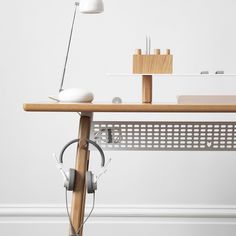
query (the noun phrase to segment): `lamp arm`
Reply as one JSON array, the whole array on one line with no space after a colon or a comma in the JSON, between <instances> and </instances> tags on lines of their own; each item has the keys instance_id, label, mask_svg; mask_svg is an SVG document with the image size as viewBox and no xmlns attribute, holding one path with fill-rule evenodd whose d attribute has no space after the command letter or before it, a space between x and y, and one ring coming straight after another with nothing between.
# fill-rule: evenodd
<instances>
[{"instance_id":1,"label":"lamp arm","mask_svg":"<svg viewBox=\"0 0 236 236\"><path fill-rule=\"evenodd\" d=\"M72 23L69 39L68 45L67 48L66 56L64 66L62 77L61 83L59 91L60 93L63 89L64 80L66 71L67 63L70 49L71 41L73 33L74 24L76 16L77 10L77 6L79 6L79 2L75 2L75 7Z\"/></svg>"}]
</instances>

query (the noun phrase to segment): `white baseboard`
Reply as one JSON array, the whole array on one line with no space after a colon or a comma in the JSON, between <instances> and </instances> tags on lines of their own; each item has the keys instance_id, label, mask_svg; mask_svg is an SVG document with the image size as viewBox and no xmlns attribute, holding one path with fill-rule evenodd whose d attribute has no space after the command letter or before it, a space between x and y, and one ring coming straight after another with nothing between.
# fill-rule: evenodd
<instances>
[{"instance_id":1,"label":"white baseboard","mask_svg":"<svg viewBox=\"0 0 236 236\"><path fill-rule=\"evenodd\" d=\"M143 235L152 236L160 235L165 236L236 236L236 206L229 205L225 206L182 206L170 205L166 206L150 205L96 205L94 213L84 227L84 235L89 236L99 235L108 236L127 236L134 235L139 236ZM18 236L49 236L53 235L62 236L68 235L69 224L64 205L54 205L50 204L44 205L35 204L33 205L15 204L13 205L0 205L0 235ZM90 206L87 206L86 212L90 211Z\"/></svg>"},{"instance_id":2,"label":"white baseboard","mask_svg":"<svg viewBox=\"0 0 236 236\"><path fill-rule=\"evenodd\" d=\"M97 205L93 213L92 217L96 218L100 217L104 218L108 217L137 218L166 218L164 217L173 218L236 218L236 205L216 205L218 206L210 205L189 205L185 206L177 205ZM5 217L59 217L66 217L66 211L64 205L45 204L13 204L11 205L0 205L0 218ZM90 210L90 206L87 206L85 215Z\"/></svg>"}]
</instances>

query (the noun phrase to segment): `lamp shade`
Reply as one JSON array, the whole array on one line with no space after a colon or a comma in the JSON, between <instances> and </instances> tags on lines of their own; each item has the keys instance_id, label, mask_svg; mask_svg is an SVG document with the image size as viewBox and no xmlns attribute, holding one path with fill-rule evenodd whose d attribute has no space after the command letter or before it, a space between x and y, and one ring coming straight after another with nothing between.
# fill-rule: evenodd
<instances>
[{"instance_id":1,"label":"lamp shade","mask_svg":"<svg viewBox=\"0 0 236 236\"><path fill-rule=\"evenodd\" d=\"M102 0L80 0L79 8L81 13L89 14L93 14L102 13L104 10L104 5Z\"/></svg>"}]
</instances>

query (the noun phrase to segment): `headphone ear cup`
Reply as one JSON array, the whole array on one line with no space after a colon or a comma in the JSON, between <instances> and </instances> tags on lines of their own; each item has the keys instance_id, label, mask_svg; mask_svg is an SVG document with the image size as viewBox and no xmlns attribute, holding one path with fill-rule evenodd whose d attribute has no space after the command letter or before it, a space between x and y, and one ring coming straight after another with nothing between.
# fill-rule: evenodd
<instances>
[{"instance_id":1,"label":"headphone ear cup","mask_svg":"<svg viewBox=\"0 0 236 236\"><path fill-rule=\"evenodd\" d=\"M75 169L71 169L70 167L69 171L68 182L67 190L69 191L73 191L74 189L76 175L76 171Z\"/></svg>"},{"instance_id":2,"label":"headphone ear cup","mask_svg":"<svg viewBox=\"0 0 236 236\"><path fill-rule=\"evenodd\" d=\"M93 173L91 171L87 171L86 174L86 180L87 192L90 193L94 193L96 189L94 188L93 177Z\"/></svg>"}]
</instances>

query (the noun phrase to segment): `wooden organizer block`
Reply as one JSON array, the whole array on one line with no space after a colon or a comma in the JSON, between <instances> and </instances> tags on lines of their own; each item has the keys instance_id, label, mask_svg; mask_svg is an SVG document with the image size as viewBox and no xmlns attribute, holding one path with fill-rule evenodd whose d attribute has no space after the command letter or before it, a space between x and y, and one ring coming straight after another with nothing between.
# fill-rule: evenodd
<instances>
[{"instance_id":1,"label":"wooden organizer block","mask_svg":"<svg viewBox=\"0 0 236 236\"><path fill-rule=\"evenodd\" d=\"M173 70L173 55L170 54L170 50L168 49L166 50L166 54L162 54L160 53L160 49L156 49L154 50L154 54L147 54L143 55L141 51L141 49L136 49L136 53L133 57L133 74L142 74L142 103L147 104L151 104L152 102L152 74L172 74Z\"/></svg>"},{"instance_id":2,"label":"wooden organizer block","mask_svg":"<svg viewBox=\"0 0 236 236\"><path fill-rule=\"evenodd\" d=\"M141 49L137 49L135 55L133 55L133 73L136 74L172 74L173 70L173 55L170 54L170 50L168 49L166 53L167 54L160 54L160 50L156 49L154 54L147 55L145 54L141 54Z\"/></svg>"}]
</instances>

